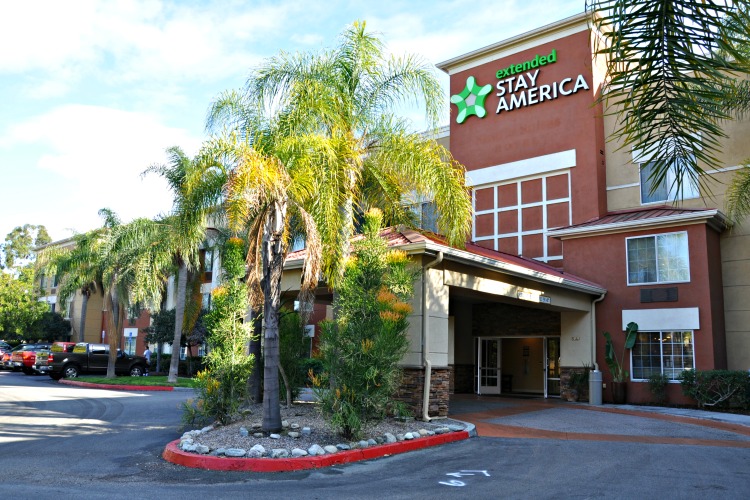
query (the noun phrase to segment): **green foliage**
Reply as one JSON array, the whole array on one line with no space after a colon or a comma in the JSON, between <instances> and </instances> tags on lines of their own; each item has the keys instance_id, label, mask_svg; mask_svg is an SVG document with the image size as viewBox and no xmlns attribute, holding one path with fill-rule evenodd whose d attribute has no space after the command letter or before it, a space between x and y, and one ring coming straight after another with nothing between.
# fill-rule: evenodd
<instances>
[{"instance_id":1,"label":"green foliage","mask_svg":"<svg viewBox=\"0 0 750 500\"><path fill-rule=\"evenodd\" d=\"M0 269L7 268L13 268L23 261L33 259L34 255L34 248L43 245L50 243L51 239L44 225L38 225L24 224L26 225L16 227L7 235L4 243L0 244L0 251L3 255L0 264Z\"/></svg>"},{"instance_id":2,"label":"green foliage","mask_svg":"<svg viewBox=\"0 0 750 500\"><path fill-rule=\"evenodd\" d=\"M747 52L747 27L750 23L750 13L745 2L708 2L701 0L666 1L662 0L587 0L587 9L598 14L592 17L594 26L601 34L596 52L607 57L607 85L601 97L616 106L618 118L614 136L622 141L622 149L641 151L653 158L655 169L650 179L654 187L663 181L671 170L675 175L675 195L681 199L683 182L706 180L705 169L721 168L725 166L720 160L721 138L725 136L722 126L724 121L732 118L735 110L747 106L747 99L742 103L736 103L736 84L750 69L750 56Z\"/></svg>"},{"instance_id":3,"label":"green foliage","mask_svg":"<svg viewBox=\"0 0 750 500\"><path fill-rule=\"evenodd\" d=\"M68 341L70 337L71 326L70 321L63 318L60 313L47 311L33 324L27 340L41 340L51 342L57 340Z\"/></svg>"},{"instance_id":4,"label":"green foliage","mask_svg":"<svg viewBox=\"0 0 750 500\"><path fill-rule=\"evenodd\" d=\"M279 349L281 365L284 369L289 385L288 389L293 400L297 398L300 388L306 385L308 380L307 370L308 366L307 360L310 352L311 339L304 336L304 326L299 314L292 312L282 312L279 325L280 343ZM287 388L284 384L283 378L280 387L280 397L286 397Z\"/></svg>"},{"instance_id":5,"label":"green foliage","mask_svg":"<svg viewBox=\"0 0 750 500\"><path fill-rule=\"evenodd\" d=\"M34 326L49 310L49 306L44 302L40 302L34 290L33 279L33 272L29 269L23 269L17 277L10 273L0 272L0 333L5 340L14 339L24 339L31 335L34 330Z\"/></svg>"},{"instance_id":6,"label":"green foliage","mask_svg":"<svg viewBox=\"0 0 750 500\"><path fill-rule=\"evenodd\" d=\"M206 316L205 321L208 331L209 352L205 358L205 370L198 373L197 378L199 396L197 400L183 407L185 418L196 418L215 419L222 423L228 423L233 419L241 405L247 398L247 381L253 367L253 357L246 354L245 349L250 339L252 325L243 323L248 307L247 289L242 280L244 276L244 244L240 239L232 238L226 242L222 250L222 263L224 271L224 283L212 291L213 308Z\"/></svg>"},{"instance_id":7,"label":"green foliage","mask_svg":"<svg viewBox=\"0 0 750 500\"><path fill-rule=\"evenodd\" d=\"M745 371L713 370L702 371L694 370L686 370L681 373L680 378L683 394L696 400L700 407L738 407L750 410L750 374Z\"/></svg>"},{"instance_id":8,"label":"green foliage","mask_svg":"<svg viewBox=\"0 0 750 500\"><path fill-rule=\"evenodd\" d=\"M312 376L316 392L321 402L321 407L330 424L348 438L358 438L367 422L382 420L396 406L392 398L402 380L398 364L408 348L406 333L408 323L406 319L412 308L405 302L413 296L414 271L409 269L407 255L400 251L390 251L379 235L383 215L378 210L371 210L365 216L364 239L355 244L354 256L348 260L338 291L338 298L334 305L338 314L336 321L323 322L320 350L324 373L319 376Z\"/></svg>"},{"instance_id":9,"label":"green foliage","mask_svg":"<svg viewBox=\"0 0 750 500\"><path fill-rule=\"evenodd\" d=\"M589 364L583 363L581 370L575 369L570 372L569 381L570 386L578 392L579 397L588 389L589 379L591 368Z\"/></svg>"},{"instance_id":10,"label":"green foliage","mask_svg":"<svg viewBox=\"0 0 750 500\"><path fill-rule=\"evenodd\" d=\"M662 404L666 402L667 398L666 390L669 383L669 377L666 375L661 373L651 375L648 380L649 389L653 395L657 404Z\"/></svg>"},{"instance_id":11,"label":"green foliage","mask_svg":"<svg viewBox=\"0 0 750 500\"><path fill-rule=\"evenodd\" d=\"M633 348L637 337L638 325L631 321L626 327L626 333L622 355L619 359L616 354L614 344L608 331L603 333L606 340L605 349L605 360L611 372L614 382L625 382L629 377L629 372L624 369L624 363L626 351Z\"/></svg>"}]
</instances>

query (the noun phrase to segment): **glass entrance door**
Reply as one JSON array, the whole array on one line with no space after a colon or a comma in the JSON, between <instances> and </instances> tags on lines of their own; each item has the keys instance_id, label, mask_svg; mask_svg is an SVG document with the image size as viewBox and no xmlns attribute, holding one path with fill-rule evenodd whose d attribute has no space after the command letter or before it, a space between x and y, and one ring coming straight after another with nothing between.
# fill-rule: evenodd
<instances>
[{"instance_id":1,"label":"glass entrance door","mask_svg":"<svg viewBox=\"0 0 750 500\"><path fill-rule=\"evenodd\" d=\"M477 338L477 390L478 394L500 394L500 383L501 379L500 374L500 361L501 339L495 338Z\"/></svg>"},{"instance_id":2,"label":"glass entrance door","mask_svg":"<svg viewBox=\"0 0 750 500\"><path fill-rule=\"evenodd\" d=\"M560 397L560 338L556 337L547 337L544 342L545 348L546 365L545 388L545 397Z\"/></svg>"}]
</instances>

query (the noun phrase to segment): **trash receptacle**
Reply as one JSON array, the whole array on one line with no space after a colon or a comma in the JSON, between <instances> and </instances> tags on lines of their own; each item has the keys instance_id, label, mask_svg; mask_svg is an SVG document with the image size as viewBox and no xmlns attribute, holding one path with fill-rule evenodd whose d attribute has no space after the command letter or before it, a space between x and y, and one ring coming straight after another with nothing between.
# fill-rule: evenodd
<instances>
[{"instance_id":1,"label":"trash receptacle","mask_svg":"<svg viewBox=\"0 0 750 500\"><path fill-rule=\"evenodd\" d=\"M590 404L595 405L602 405L602 372L598 370L592 370L589 375L589 400Z\"/></svg>"}]
</instances>

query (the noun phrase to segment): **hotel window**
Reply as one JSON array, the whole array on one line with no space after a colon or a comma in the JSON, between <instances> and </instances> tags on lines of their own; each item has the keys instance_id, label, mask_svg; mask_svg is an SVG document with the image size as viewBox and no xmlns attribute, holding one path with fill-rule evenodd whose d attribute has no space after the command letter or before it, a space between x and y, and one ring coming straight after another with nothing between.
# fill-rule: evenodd
<instances>
[{"instance_id":1,"label":"hotel window","mask_svg":"<svg viewBox=\"0 0 750 500\"><path fill-rule=\"evenodd\" d=\"M684 370L694 369L694 354L693 331L663 331L661 332L639 332L634 346L631 353L632 380L647 380L653 375L665 375L674 382Z\"/></svg>"},{"instance_id":2,"label":"hotel window","mask_svg":"<svg viewBox=\"0 0 750 500\"><path fill-rule=\"evenodd\" d=\"M675 179L674 168L670 168L665 178L652 190L653 183L649 179L653 171L655 166L654 162L648 162L641 165L640 174L640 182L641 204L657 203L671 200L676 198L680 193L675 192L676 186L674 183ZM691 199L700 197L698 187L691 179L683 178L681 199Z\"/></svg>"},{"instance_id":3,"label":"hotel window","mask_svg":"<svg viewBox=\"0 0 750 500\"><path fill-rule=\"evenodd\" d=\"M415 216L420 228L430 232L438 233L437 222L437 212L435 203L432 201L423 202L414 204L410 207Z\"/></svg>"},{"instance_id":4,"label":"hotel window","mask_svg":"<svg viewBox=\"0 0 750 500\"><path fill-rule=\"evenodd\" d=\"M680 232L642 237L626 238L627 252L627 267L628 285L637 285L676 282L686 282L690 281L687 232Z\"/></svg>"}]
</instances>

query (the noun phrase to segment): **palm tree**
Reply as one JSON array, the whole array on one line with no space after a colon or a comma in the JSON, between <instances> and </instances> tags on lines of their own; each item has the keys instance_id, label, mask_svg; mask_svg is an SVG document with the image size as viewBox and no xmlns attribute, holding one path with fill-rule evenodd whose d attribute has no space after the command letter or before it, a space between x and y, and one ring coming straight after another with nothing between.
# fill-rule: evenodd
<instances>
[{"instance_id":1,"label":"palm tree","mask_svg":"<svg viewBox=\"0 0 750 500\"><path fill-rule=\"evenodd\" d=\"M725 136L721 122L734 118L736 110L746 111L750 103L750 83L737 78L750 72L750 53L747 49L750 23L750 9L747 2L688 0L587 0L587 10L592 13L592 23L602 36L596 52L606 57L607 83L601 98L617 107L618 125L613 136L621 141L622 147L632 148L654 158L654 170L649 179L654 188L664 181L670 171L675 174L674 191L679 200L685 181L696 185L706 178L706 170L723 167L717 158L721 138Z\"/></svg>"},{"instance_id":2,"label":"palm tree","mask_svg":"<svg viewBox=\"0 0 750 500\"><path fill-rule=\"evenodd\" d=\"M162 243L166 243L162 248L172 254L177 272L176 281L175 326L172 357L171 357L168 382L177 383L179 363L179 351L185 316L189 272L199 267L199 248L205 239L206 217L213 203L204 203L206 182L199 186L195 179L199 173L195 164L178 146L167 149L169 160L168 165L153 165L143 173L157 173L166 179L173 196L172 214L163 220L167 229L164 233Z\"/></svg>"},{"instance_id":3,"label":"palm tree","mask_svg":"<svg viewBox=\"0 0 750 500\"><path fill-rule=\"evenodd\" d=\"M413 223L413 215L404 199L408 194L434 199L438 214L438 228L452 244L463 245L470 225L471 203L464 186L464 168L453 160L449 152L424 135L409 131L407 122L394 116L394 109L402 103L422 101L429 126L435 126L444 107L444 96L431 66L414 56L386 58L382 41L366 29L365 22L356 22L342 33L337 49L316 53L281 54L268 60L253 71L243 92L233 91L222 94L213 104L209 114L208 127L228 126L240 134L255 133L259 115L276 116L288 135L304 135L312 139L304 143L315 150L316 161L326 164L318 184L319 193L309 211L318 222L326 251L323 260L323 270L332 285L340 275L342 258L348 253L350 237L353 231L355 210L363 214L374 198L383 203L381 207L390 223Z\"/></svg>"},{"instance_id":4,"label":"palm tree","mask_svg":"<svg viewBox=\"0 0 750 500\"><path fill-rule=\"evenodd\" d=\"M281 429L278 371L279 363L279 310L281 306L281 280L284 261L288 252L292 219L298 221L306 235L309 250L305 262L300 294L304 300L317 284L320 267L319 238L315 221L304 208L315 197L316 175L319 171L313 168L314 163L299 153L306 138L287 137L271 127L257 133L253 144L234 135L210 140L204 146L200 154L204 165L226 164L232 167L224 189L224 204L231 229L246 236L248 247L247 262L249 266L248 281L251 301L256 309L262 304L264 325L264 373L263 430L269 433Z\"/></svg>"}]
</instances>

